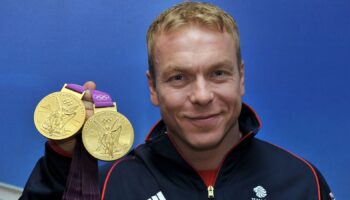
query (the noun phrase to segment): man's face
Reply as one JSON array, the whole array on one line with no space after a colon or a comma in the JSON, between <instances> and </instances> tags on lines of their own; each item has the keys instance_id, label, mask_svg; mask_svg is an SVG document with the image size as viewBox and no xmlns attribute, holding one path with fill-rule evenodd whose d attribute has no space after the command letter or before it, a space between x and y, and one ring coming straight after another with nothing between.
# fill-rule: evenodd
<instances>
[{"instance_id":1,"label":"man's face","mask_svg":"<svg viewBox=\"0 0 350 200\"><path fill-rule=\"evenodd\" d=\"M231 35L197 26L187 26L171 32L162 34L156 39L154 51L155 75L156 86L148 72L149 85L152 103L160 108L162 117L167 126L168 133L179 146L196 150L209 150L217 147L225 143L225 139L239 132L237 120L241 110L241 99L244 93L244 72L243 65L237 67L236 49L236 45Z\"/></svg>"}]
</instances>

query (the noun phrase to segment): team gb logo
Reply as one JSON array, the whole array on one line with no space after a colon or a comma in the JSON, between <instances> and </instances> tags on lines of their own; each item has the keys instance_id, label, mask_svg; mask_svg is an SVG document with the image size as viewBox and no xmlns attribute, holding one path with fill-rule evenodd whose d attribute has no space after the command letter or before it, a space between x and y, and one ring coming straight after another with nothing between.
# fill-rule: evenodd
<instances>
[{"instance_id":1,"label":"team gb logo","mask_svg":"<svg viewBox=\"0 0 350 200\"><path fill-rule=\"evenodd\" d=\"M253 189L253 190L256 194L257 197L262 198L266 197L267 195L267 191L262 186L258 186Z\"/></svg>"}]
</instances>

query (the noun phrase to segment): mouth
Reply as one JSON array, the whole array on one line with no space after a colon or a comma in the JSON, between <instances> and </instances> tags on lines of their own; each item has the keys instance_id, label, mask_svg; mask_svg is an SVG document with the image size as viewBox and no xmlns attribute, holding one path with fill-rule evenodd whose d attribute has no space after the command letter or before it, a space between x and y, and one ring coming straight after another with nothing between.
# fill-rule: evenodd
<instances>
[{"instance_id":1,"label":"mouth","mask_svg":"<svg viewBox=\"0 0 350 200\"><path fill-rule=\"evenodd\" d=\"M221 113L214 113L216 114L212 114L194 115L186 116L186 119L192 124L199 127L206 127L216 125L218 121L220 114Z\"/></svg>"},{"instance_id":2,"label":"mouth","mask_svg":"<svg viewBox=\"0 0 350 200\"><path fill-rule=\"evenodd\" d=\"M211 114L195 115L191 115L185 117L192 120L204 120L209 119L215 117L219 115L218 113L213 113L215 114Z\"/></svg>"}]
</instances>

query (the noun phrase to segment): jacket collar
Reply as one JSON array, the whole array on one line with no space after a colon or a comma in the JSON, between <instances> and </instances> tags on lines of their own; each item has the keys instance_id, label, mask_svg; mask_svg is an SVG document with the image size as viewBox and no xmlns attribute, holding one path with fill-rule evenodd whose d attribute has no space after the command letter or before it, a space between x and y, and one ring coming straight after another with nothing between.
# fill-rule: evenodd
<instances>
[{"instance_id":1,"label":"jacket collar","mask_svg":"<svg viewBox=\"0 0 350 200\"><path fill-rule=\"evenodd\" d=\"M139 156L152 171L152 173L160 173L163 175L155 177L164 177L169 176L167 178L185 185L195 187L205 187L199 175L192 172L196 171L181 155L171 141L166 133L166 125L161 119L151 130L146 139L146 144L135 149L135 153ZM244 149L261 127L261 124L259 119L253 110L247 105L243 103L241 113L238 120L240 129L243 135L239 143L230 150L223 161L220 166L220 174L227 174L228 171L231 171L238 161ZM153 169L157 168L157 170Z\"/></svg>"}]
</instances>

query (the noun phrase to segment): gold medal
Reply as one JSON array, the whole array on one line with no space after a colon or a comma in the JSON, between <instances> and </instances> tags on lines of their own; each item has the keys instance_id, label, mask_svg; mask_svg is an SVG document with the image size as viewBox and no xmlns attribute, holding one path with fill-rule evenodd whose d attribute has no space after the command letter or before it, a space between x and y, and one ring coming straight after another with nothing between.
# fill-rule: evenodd
<instances>
[{"instance_id":1,"label":"gold medal","mask_svg":"<svg viewBox=\"0 0 350 200\"><path fill-rule=\"evenodd\" d=\"M36 108L34 112L34 122L37 129L41 134L47 138L55 140L59 140L64 139L70 137L79 131L84 123L86 115L85 107L81 99L85 92L79 93L74 91L66 88L66 83L61 91L52 93L43 98L39 103Z\"/></svg>"},{"instance_id":2,"label":"gold medal","mask_svg":"<svg viewBox=\"0 0 350 200\"><path fill-rule=\"evenodd\" d=\"M133 128L131 124L127 118L116 110L116 106L112 107L94 108L94 115L89 118L83 127L82 136L83 143L88 152L94 157L100 160L109 161L118 159L123 156L129 151L133 144L134 138L134 133Z\"/></svg>"}]
</instances>

